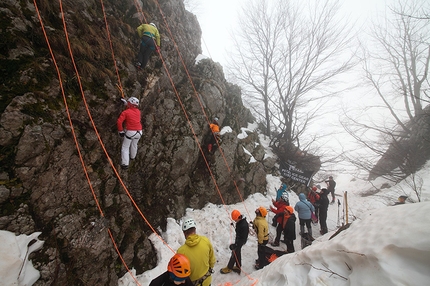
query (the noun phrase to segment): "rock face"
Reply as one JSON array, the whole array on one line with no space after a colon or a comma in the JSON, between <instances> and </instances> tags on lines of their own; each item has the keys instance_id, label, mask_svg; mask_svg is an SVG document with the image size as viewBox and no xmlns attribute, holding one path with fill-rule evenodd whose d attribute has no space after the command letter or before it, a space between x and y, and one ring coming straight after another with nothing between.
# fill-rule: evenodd
<instances>
[{"instance_id":1,"label":"rock face","mask_svg":"<svg viewBox=\"0 0 430 286\"><path fill-rule=\"evenodd\" d=\"M134 267L139 273L154 266L156 257L147 236L159 227L164 228L167 217L180 218L187 207L200 208L208 202L221 203L220 193L226 203L236 202L250 194L265 190L266 174L273 169L274 162L265 160L256 135L250 132L244 140L236 135L254 119L242 103L240 89L225 80L221 66L207 59L195 64L195 57L201 52L200 41L201 32L195 16L185 10L182 1L168 0L138 2L130 0L103 1L118 73L113 62L101 5L97 0L62 1L63 18L58 1L40 0L37 4L61 77L67 103L66 109L55 66L43 34L36 9L30 1L4 1L0 3L1 30L0 61L0 148L0 229L27 235L40 230L44 246L32 259L42 276L35 285L114 285L126 271L112 243L113 238L128 267ZM119 167L121 141L116 130L116 120L123 107L119 100L121 94L116 86L121 87L126 97L133 96L140 97L143 129L137 157L127 171L119 170L117 174L110 164ZM162 36L162 58L154 54L145 70L138 73L133 66L139 41L134 31L144 17L147 22L156 22ZM206 153L205 141L209 133L209 121L215 116L219 117L221 126L230 126L233 131L223 136L221 150L212 155ZM79 77L70 58L63 24L65 22ZM250 156L244 149L250 152L257 162L250 163ZM79 156L78 149L82 156L86 174ZM74 134L79 148L75 147ZM70 113L71 125L66 112Z\"/></svg>"}]
</instances>

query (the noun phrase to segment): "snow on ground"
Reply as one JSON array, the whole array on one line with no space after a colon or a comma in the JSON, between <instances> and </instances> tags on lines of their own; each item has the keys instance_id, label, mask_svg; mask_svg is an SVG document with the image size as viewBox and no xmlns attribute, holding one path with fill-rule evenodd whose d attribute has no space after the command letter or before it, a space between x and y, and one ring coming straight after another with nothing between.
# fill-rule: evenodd
<instances>
[{"instance_id":1,"label":"snow on ground","mask_svg":"<svg viewBox=\"0 0 430 286\"><path fill-rule=\"evenodd\" d=\"M249 221L255 218L254 210L260 206L269 208L271 201L276 195L276 189L281 185L281 178L267 174L267 188L264 194L257 193L234 205L216 205L209 203L202 209L187 209L185 216L179 221L168 217L165 233L160 230L161 237L153 234L149 237L157 252L158 266L141 274L132 269L132 273L137 279L140 285L148 285L152 279L166 271L168 262L174 253L185 241L181 228L181 222L186 218L193 218L197 224L197 233L208 237L213 245L217 261L214 270L212 286L238 285L293 286L309 285L427 285L430 278L430 209L430 181L428 177L430 162L416 175L423 180L421 197L424 202L416 203L417 199L405 180L397 185L378 190L386 181L380 178L370 183L362 178L357 178L347 173L332 174L337 183L336 196L341 205L333 204L329 205L327 224L330 232L323 236L319 234L319 225L312 225L315 240L311 246L301 250L298 221L296 225L297 238L294 242L296 252L284 255L261 270L255 272L254 265L257 254L257 241L255 233L251 231L247 243L242 249L242 274L220 274L219 270L227 265L231 253L228 247L235 239L235 231L231 225L230 214L233 209L238 209ZM4 284L4 281L16 281L23 263L29 256L23 256L21 252L17 251L18 262L13 258L4 259L6 251L0 252L0 285L25 285L13 282ZM352 222L351 227L330 240L329 239L346 220L345 203L344 195L347 191L348 222ZM119 286L137 285L128 272L118 282ZM406 193L409 197L406 205L392 206L398 196ZM273 213L269 212L267 219L270 227L270 242L274 239L276 231L271 224ZM298 200L296 194L290 192L290 203L293 207ZM9 232L10 239L1 238L3 246L14 240L15 236ZM29 271L32 281L26 285L32 285L39 275ZM237 136L246 136L246 130L255 130L256 126L250 126ZM261 143L267 148L268 140L260 136ZM275 157L268 148L266 156ZM287 250L282 242L278 250ZM322 187L326 186L324 182L317 182ZM223 132L231 132L228 128Z\"/></svg>"},{"instance_id":2,"label":"snow on ground","mask_svg":"<svg viewBox=\"0 0 430 286\"><path fill-rule=\"evenodd\" d=\"M40 231L28 236L23 234L18 236L10 232L0 230L0 286L25 285L32 285L39 279L40 275L39 271L34 268L31 261L28 260L29 254L42 248L44 242L39 240L38 237L41 233Z\"/></svg>"},{"instance_id":3,"label":"snow on ground","mask_svg":"<svg viewBox=\"0 0 430 286\"><path fill-rule=\"evenodd\" d=\"M337 203L329 205L327 224L330 232L323 236L319 234L319 225L312 225L315 242L310 246L301 251L300 236L294 241L295 253L282 256L261 270L255 272L254 265L257 254L257 241L255 233L251 231L247 243L242 249L242 274L231 273L227 274L220 274L219 270L227 265L231 253L228 247L234 241L235 233L231 225L230 214L233 209L238 209L249 221L255 218L254 210L260 206L269 207L282 178L267 174L267 188L264 194L253 194L240 203L225 206L208 203L202 210L187 209L186 214L179 222L169 218L167 230L160 235L174 251L186 241L180 227L184 218L193 218L197 225L197 233L208 237L213 245L217 259L214 271L212 285L265 285L269 286L300 285L427 285L430 278L430 218L428 214L430 210L430 181L426 178L430 168L430 162L417 175L423 179L422 194L423 203L410 203L418 201L412 191L408 190L406 182L377 191L386 181L380 178L372 182L357 178L349 174L332 174L337 183L336 192ZM137 276L140 285L148 285L152 279L166 271L168 262L173 254L172 250L165 246L160 238L153 234L150 238L158 254L159 263L157 267ZM398 196L405 193L410 196L406 205L392 206ZM131 276L127 274L118 281L120 286L136 285ZM328 239L347 221L352 223L351 227L330 240ZM269 212L267 219L270 227L270 241L273 241L276 231L271 224L273 213ZM268 139L259 137L267 152L266 157L275 157L268 147ZM242 127L242 133L237 136L245 139L247 130L255 130L256 126ZM293 207L298 200L296 193L290 193L290 203ZM348 203L348 219L346 219L345 202L345 192ZM280 247L274 249L287 250L282 242ZM325 182L318 182L322 187L326 187ZM299 233L298 220L295 233Z\"/></svg>"}]
</instances>

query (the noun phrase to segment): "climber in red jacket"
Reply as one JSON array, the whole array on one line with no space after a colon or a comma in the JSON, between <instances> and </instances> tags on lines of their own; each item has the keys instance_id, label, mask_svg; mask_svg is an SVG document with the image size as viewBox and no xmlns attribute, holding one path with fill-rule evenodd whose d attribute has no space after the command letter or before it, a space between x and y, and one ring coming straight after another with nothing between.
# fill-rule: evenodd
<instances>
[{"instance_id":1,"label":"climber in red jacket","mask_svg":"<svg viewBox=\"0 0 430 286\"><path fill-rule=\"evenodd\" d=\"M138 110L139 100L135 97L131 97L126 101L124 100L127 106L127 107L120 115L117 121L117 126L119 133L123 140L121 151L121 167L124 169L128 169L130 159L132 160L136 158L137 152L137 144L142 134L141 114L139 108Z\"/></svg>"}]
</instances>

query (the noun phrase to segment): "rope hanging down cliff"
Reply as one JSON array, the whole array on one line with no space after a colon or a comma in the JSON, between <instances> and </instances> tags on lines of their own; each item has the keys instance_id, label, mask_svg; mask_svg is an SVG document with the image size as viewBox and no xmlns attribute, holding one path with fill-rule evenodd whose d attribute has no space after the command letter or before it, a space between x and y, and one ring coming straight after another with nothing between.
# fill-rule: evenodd
<instances>
[{"instance_id":1,"label":"rope hanging down cliff","mask_svg":"<svg viewBox=\"0 0 430 286\"><path fill-rule=\"evenodd\" d=\"M70 125L73 138L78 155L89 186L100 213L101 217L104 218L104 214L101 207L94 190L83 158L75 132L73 124L69 110L67 101L62 80L60 71L55 57L52 50L42 19L37 5L36 0L33 0L34 5L48 48L56 70L63 99L65 106L68 119ZM122 262L124 266L133 278L137 285L140 285L136 278L133 274L128 267L121 254L118 248L114 238L110 229L107 227L107 231L110 237L116 251Z\"/></svg>"}]
</instances>

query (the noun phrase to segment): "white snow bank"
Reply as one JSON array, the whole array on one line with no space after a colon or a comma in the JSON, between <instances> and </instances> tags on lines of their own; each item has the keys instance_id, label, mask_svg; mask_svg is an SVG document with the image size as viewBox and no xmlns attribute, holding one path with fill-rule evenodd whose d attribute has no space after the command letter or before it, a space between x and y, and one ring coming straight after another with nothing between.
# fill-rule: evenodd
<instances>
[{"instance_id":1,"label":"white snow bank","mask_svg":"<svg viewBox=\"0 0 430 286\"><path fill-rule=\"evenodd\" d=\"M342 232L332 239L316 243L302 251L282 256L260 271L252 273L252 277L259 281L254 285L412 285L427 285L430 277L430 218L428 214L430 210L430 202L387 207L369 212L360 220L354 221L350 228ZM244 278L236 285L249 285L249 278Z\"/></svg>"},{"instance_id":2,"label":"white snow bank","mask_svg":"<svg viewBox=\"0 0 430 286\"><path fill-rule=\"evenodd\" d=\"M28 256L33 252L38 250L42 247L44 242L39 240L38 237L42 232L36 232L29 236L23 235L15 236L15 234L7 231L0 231L0 285L24 285L29 286L34 284L39 279L40 275L39 271L34 268L31 261L28 260Z\"/></svg>"}]
</instances>

